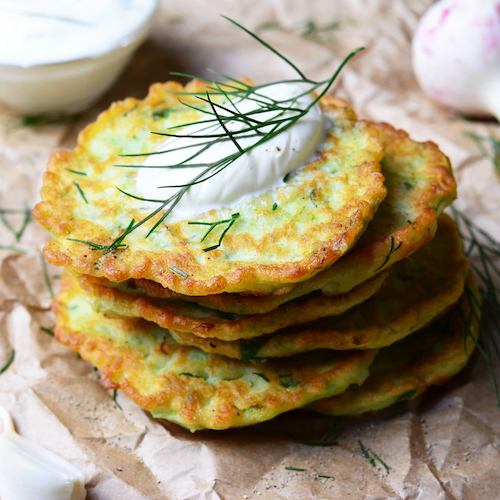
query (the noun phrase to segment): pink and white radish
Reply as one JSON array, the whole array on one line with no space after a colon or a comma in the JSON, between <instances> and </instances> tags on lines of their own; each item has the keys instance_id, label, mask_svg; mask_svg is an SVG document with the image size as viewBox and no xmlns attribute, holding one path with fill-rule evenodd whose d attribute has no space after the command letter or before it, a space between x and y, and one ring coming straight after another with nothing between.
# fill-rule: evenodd
<instances>
[{"instance_id":1,"label":"pink and white radish","mask_svg":"<svg viewBox=\"0 0 500 500\"><path fill-rule=\"evenodd\" d=\"M500 120L500 0L441 0L432 6L421 19L413 39L413 68L418 81L423 90L435 100L453 109L466 114L479 116L494 115Z\"/></svg>"}]
</instances>

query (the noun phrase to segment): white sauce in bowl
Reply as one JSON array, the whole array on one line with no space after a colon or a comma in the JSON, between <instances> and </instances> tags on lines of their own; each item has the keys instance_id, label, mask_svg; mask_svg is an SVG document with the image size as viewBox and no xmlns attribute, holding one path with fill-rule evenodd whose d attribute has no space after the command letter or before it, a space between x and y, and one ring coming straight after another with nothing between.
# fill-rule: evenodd
<instances>
[{"instance_id":1,"label":"white sauce in bowl","mask_svg":"<svg viewBox=\"0 0 500 500\"><path fill-rule=\"evenodd\" d=\"M127 46L136 39L156 10L157 0L0 0L0 64L26 67L71 61L101 56L116 48Z\"/></svg>"}]
</instances>

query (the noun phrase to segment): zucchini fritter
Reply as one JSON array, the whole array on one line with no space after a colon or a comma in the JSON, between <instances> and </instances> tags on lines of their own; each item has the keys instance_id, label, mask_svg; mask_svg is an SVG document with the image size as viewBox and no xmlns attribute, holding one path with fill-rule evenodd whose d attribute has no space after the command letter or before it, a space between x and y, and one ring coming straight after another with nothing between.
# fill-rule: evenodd
<instances>
[{"instance_id":1,"label":"zucchini fritter","mask_svg":"<svg viewBox=\"0 0 500 500\"><path fill-rule=\"evenodd\" d=\"M411 140L406 132L395 129L386 123L372 124L378 130L386 151L381 163L388 193L364 234L351 251L336 262L333 266L310 279L298 284L288 293L273 294L261 297L252 295L224 294L202 297L184 297L149 280L137 280L136 284L152 297L165 298L181 298L195 302L206 307L239 314L266 313L284 303L320 289L326 296L345 293L364 281L387 269L396 262L412 254L433 238L437 225L437 216L456 198L456 185L448 158L431 142L421 143Z\"/></svg>"},{"instance_id":2,"label":"zucchini fritter","mask_svg":"<svg viewBox=\"0 0 500 500\"><path fill-rule=\"evenodd\" d=\"M204 82L194 81L185 88L174 82L153 85L145 100L128 99L114 104L80 134L77 148L72 152L60 151L53 154L44 177L42 200L34 210L35 217L55 238L44 247L44 254L51 264L68 267L74 272L103 277L116 282L131 278L151 280L179 293L190 295L218 294L225 292L271 293L291 284L306 280L330 266L349 250L363 231L386 194L380 164L384 151L378 132L370 123L357 121L354 112L333 100L323 99L320 104L330 125L320 146L317 157L292 175L285 185L231 207L212 210L188 220L177 221L169 216L150 236L145 237L162 215L157 214L127 236L120 247L108 253L100 248L108 246L134 222L143 221L149 214L145 202L131 196L140 197L135 185L137 168L117 168L115 164L140 165L142 158L122 156L128 154L145 155L154 151L164 138L153 134L201 118L189 106L179 106L179 98L187 104L200 104L196 96L181 93L205 91ZM240 214L218 249L205 252L206 247L218 239L224 228L218 225L202 243L204 230L192 222L211 222L230 219L234 211Z\"/></svg>"},{"instance_id":3,"label":"zucchini fritter","mask_svg":"<svg viewBox=\"0 0 500 500\"><path fill-rule=\"evenodd\" d=\"M380 350L370 368L370 377L360 386L352 386L342 394L313 403L308 409L332 415L354 415L379 410L401 401L413 399L422 393L432 385L440 385L463 369L475 347L479 332L479 324L474 316L467 328L464 318L469 318L471 311L471 301L479 304L481 299L473 278L470 274L468 278L469 290L463 294L458 304L445 316L434 322L429 326L390 346ZM474 299L470 298L468 294L472 294ZM478 309L475 315L480 316Z\"/></svg>"},{"instance_id":4,"label":"zucchini fritter","mask_svg":"<svg viewBox=\"0 0 500 500\"><path fill-rule=\"evenodd\" d=\"M342 393L350 384L363 382L368 375L368 368L377 350L344 352L318 351L258 365L203 352L197 348L181 346L169 335L168 331L142 319L108 319L103 314L93 311L79 287L78 280L65 274L61 290L52 305L57 321L55 334L58 341L69 346L100 369L103 384L110 389L120 389L134 401L157 417L173 421L193 431L204 428L217 429L250 425L270 419L281 413L301 407L318 399Z\"/></svg>"},{"instance_id":5,"label":"zucchini fritter","mask_svg":"<svg viewBox=\"0 0 500 500\"><path fill-rule=\"evenodd\" d=\"M80 284L94 310L104 313L109 316L126 317L140 317L156 323L161 327L184 332L191 332L200 337L207 338L215 338L229 341L250 338L271 333L289 326L307 323L326 316L331 317L341 314L366 300L379 290L388 274L382 273L371 280L361 284L346 294L329 297L319 294L314 294L284 304L269 313L241 316L209 309L189 302L150 298L146 296L139 296L102 285L100 281L88 276L82 277Z\"/></svg>"},{"instance_id":6,"label":"zucchini fritter","mask_svg":"<svg viewBox=\"0 0 500 500\"><path fill-rule=\"evenodd\" d=\"M212 338L205 339L193 334L172 330L172 334L179 343L196 346L207 352L221 354L238 359L260 359L288 356L316 349L332 349L336 350L378 348L387 346L420 329L444 312L456 302L462 293L470 262L463 255L462 244L454 223L445 213L439 218L439 227L434 239L408 259L395 264L379 292L371 298L337 316L323 318L305 325L297 325L277 331L269 335L246 340L228 342Z\"/></svg>"}]
</instances>

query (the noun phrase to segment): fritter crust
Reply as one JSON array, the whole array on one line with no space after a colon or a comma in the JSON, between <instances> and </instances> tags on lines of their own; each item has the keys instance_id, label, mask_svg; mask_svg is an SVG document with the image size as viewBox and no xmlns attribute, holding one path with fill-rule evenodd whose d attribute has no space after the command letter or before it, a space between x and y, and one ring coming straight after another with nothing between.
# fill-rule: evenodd
<instances>
[{"instance_id":1,"label":"fritter crust","mask_svg":"<svg viewBox=\"0 0 500 500\"><path fill-rule=\"evenodd\" d=\"M172 335L179 343L196 346L207 352L220 354L237 359L262 359L288 356L316 349L333 349L338 350L376 348L385 347L420 329L444 312L458 300L463 291L469 263L463 254L462 244L454 223L446 214L441 214L438 231L434 239L411 257L395 264L380 291L370 299L336 317L323 318L307 324L286 328L269 335L247 340L228 342L216 339L204 339L189 333L172 331Z\"/></svg>"},{"instance_id":2,"label":"fritter crust","mask_svg":"<svg viewBox=\"0 0 500 500\"><path fill-rule=\"evenodd\" d=\"M137 280L136 284L152 297L167 298L183 298L213 309L240 314L265 313L288 301L320 289L326 295L343 294L378 273L388 269L392 264L412 254L433 238L437 225L437 217L456 197L456 185L449 160L433 142L418 143L410 139L407 133L384 123L371 123L379 132L386 151L381 163L388 194L380 206L374 218L361 238L350 252L344 256L328 269L308 280L298 284L290 291L284 288L274 294L262 297L236 294L223 294L206 297L185 298L158 284L147 280ZM342 105L341 101L335 100L335 104Z\"/></svg>"},{"instance_id":3,"label":"fritter crust","mask_svg":"<svg viewBox=\"0 0 500 500\"><path fill-rule=\"evenodd\" d=\"M151 153L164 139L150 133L197 119L196 112L178 105L178 98L189 104L200 104L195 97L178 93L205 90L204 82L194 81L185 88L174 82L153 85L145 100L128 99L114 104L80 134L77 148L72 152L60 151L52 154L44 180L41 203L34 210L35 218L56 237L45 246L44 253L50 264L67 267L78 273L104 277L116 283L130 278L151 280L176 292L188 295L200 295L242 292L265 294L283 290L283 286L308 279L335 262L355 243L386 194L379 162L385 152L377 131L370 123L356 121L355 113L331 99L322 99L321 105L331 125L320 148L319 157L291 176L287 184L233 207L210 211L187 220L175 222L167 218L148 238L144 238L161 215L156 216L127 236L124 247L109 253L72 240L88 241L98 245L108 245L124 232L131 220L140 221L148 215L144 203L123 194L117 188L136 196L135 180L137 168L114 168L115 164L140 164L137 158L125 158L119 155ZM188 222L211 222L228 219L236 211L241 214L224 238L222 246L209 252L202 251L212 240L201 242L204 231ZM217 227L210 235L216 242L224 227Z\"/></svg>"},{"instance_id":4,"label":"fritter crust","mask_svg":"<svg viewBox=\"0 0 500 500\"><path fill-rule=\"evenodd\" d=\"M471 318L470 326L467 330L463 318L469 318L471 313L470 293L475 297L472 301L479 305L481 298L473 279L469 274L468 279L469 290L462 295L458 304L444 317L436 321L429 326L390 346L380 350L370 369L370 377L360 386L352 386L345 393L313 403L308 409L332 415L356 415L382 409L401 401L413 399L420 395L432 385L441 385L465 367L475 347L479 333L478 319L481 311L474 305L476 312Z\"/></svg>"},{"instance_id":5,"label":"fritter crust","mask_svg":"<svg viewBox=\"0 0 500 500\"><path fill-rule=\"evenodd\" d=\"M346 294L329 297L317 294L285 303L270 313L242 316L215 311L188 302L159 299L153 299L146 296L141 297L102 285L99 280L89 276L83 276L80 282L81 287L94 310L116 317L140 317L156 323L163 328L174 329L180 332L190 332L207 339L214 338L230 341L240 339L246 339L271 333L289 326L307 323L326 316L332 317L341 314L366 300L378 291L387 277L386 272L358 286Z\"/></svg>"},{"instance_id":6,"label":"fritter crust","mask_svg":"<svg viewBox=\"0 0 500 500\"><path fill-rule=\"evenodd\" d=\"M164 329L142 319L108 319L102 314L93 311L79 287L77 279L65 274L60 292L52 305L57 323L55 334L57 340L70 347L99 368L103 384L110 389L120 389L134 401L157 417L173 421L193 431L204 428L219 429L249 425L270 419L283 412L301 407L315 400L341 393L354 383L362 383L368 375L368 368L376 354L376 350L341 353L322 351L257 365L205 353L199 349L178 345Z\"/></svg>"}]
</instances>

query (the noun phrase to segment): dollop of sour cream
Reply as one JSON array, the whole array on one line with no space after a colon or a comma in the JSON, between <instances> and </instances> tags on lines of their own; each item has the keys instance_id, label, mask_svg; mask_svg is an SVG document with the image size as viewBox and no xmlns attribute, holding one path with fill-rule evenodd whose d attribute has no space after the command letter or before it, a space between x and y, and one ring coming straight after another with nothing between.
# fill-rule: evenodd
<instances>
[{"instance_id":1,"label":"dollop of sour cream","mask_svg":"<svg viewBox=\"0 0 500 500\"><path fill-rule=\"evenodd\" d=\"M312 159L325 133L325 120L318 104L314 104L309 111L288 128L242 155L214 176L189 187L171 214L177 218L187 218L209 210L237 204L247 198L257 196L270 189L284 184L283 177ZM159 167L167 165L194 164L199 165L191 168L139 168L136 180L136 187L142 198L149 200L165 200L178 192L180 185L190 184L209 165L238 152L237 146L230 140L218 142L206 148L207 139L193 136L225 134L222 125L196 123L176 130L171 133L190 136L179 138L169 138L143 163L143 167ZM299 108L304 110L313 103L313 98L296 84L280 83L258 89L259 99L264 102L281 101L285 108ZM297 115L291 111L269 110L259 113L251 113L261 107L254 99L242 98L223 105L229 109L235 109L262 123L275 119L283 120ZM254 145L262 139L262 135L251 134L251 137L235 137L242 150ZM245 130L249 127L240 120L230 120L224 124L230 132ZM270 132L276 124L267 124L259 130L264 133ZM230 112L218 108L217 113L222 116L231 116ZM146 202L147 208L158 208L158 203ZM211 115L201 115L200 120L205 120Z\"/></svg>"},{"instance_id":2,"label":"dollop of sour cream","mask_svg":"<svg viewBox=\"0 0 500 500\"><path fill-rule=\"evenodd\" d=\"M115 48L127 45L132 42L143 28L145 21L156 11L157 0L0 0L0 64L27 67L38 65L57 63L99 56Z\"/></svg>"}]
</instances>

